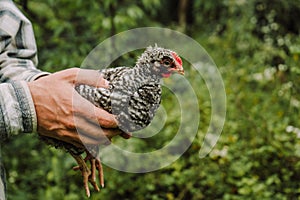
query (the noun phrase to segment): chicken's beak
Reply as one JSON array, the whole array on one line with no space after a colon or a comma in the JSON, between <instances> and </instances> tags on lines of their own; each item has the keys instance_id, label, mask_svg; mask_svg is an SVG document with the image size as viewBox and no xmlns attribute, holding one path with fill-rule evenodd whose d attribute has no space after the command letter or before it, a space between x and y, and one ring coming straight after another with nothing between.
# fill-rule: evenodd
<instances>
[{"instance_id":1,"label":"chicken's beak","mask_svg":"<svg viewBox=\"0 0 300 200\"><path fill-rule=\"evenodd\" d=\"M181 75L184 75L184 70L182 66L183 65L177 64L176 65L175 72L176 72Z\"/></svg>"},{"instance_id":2,"label":"chicken's beak","mask_svg":"<svg viewBox=\"0 0 300 200\"><path fill-rule=\"evenodd\" d=\"M174 56L175 63L175 67L173 68L173 72L177 72L179 74L184 75L184 71L182 65L183 62L182 61L180 57L174 52L172 52L173 58Z\"/></svg>"},{"instance_id":3,"label":"chicken's beak","mask_svg":"<svg viewBox=\"0 0 300 200\"><path fill-rule=\"evenodd\" d=\"M181 75L184 75L184 70L182 69L180 69L176 71Z\"/></svg>"}]
</instances>

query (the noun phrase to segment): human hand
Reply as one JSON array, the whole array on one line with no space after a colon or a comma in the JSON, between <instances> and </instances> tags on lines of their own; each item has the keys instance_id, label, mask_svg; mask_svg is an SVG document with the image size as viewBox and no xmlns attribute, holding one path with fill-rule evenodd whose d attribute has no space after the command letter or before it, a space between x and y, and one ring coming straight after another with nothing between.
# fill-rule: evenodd
<instances>
[{"instance_id":1,"label":"human hand","mask_svg":"<svg viewBox=\"0 0 300 200\"><path fill-rule=\"evenodd\" d=\"M97 87L108 87L107 81L101 77L101 75L93 70L88 70L73 68L55 73L41 78L28 84L35 106L37 117L38 133L43 136L51 137L74 145L78 147L84 147L84 145L96 145L109 142L112 137L116 135L120 135L125 138L129 138L130 136L118 129L117 122L114 116L102 109L96 107L91 103L76 92L74 88L75 84L85 84Z\"/></svg>"}]
</instances>

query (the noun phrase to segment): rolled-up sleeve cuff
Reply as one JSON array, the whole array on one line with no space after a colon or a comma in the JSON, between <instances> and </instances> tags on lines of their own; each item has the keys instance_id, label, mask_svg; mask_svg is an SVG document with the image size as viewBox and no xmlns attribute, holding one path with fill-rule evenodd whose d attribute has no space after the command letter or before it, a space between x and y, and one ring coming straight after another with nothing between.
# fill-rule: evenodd
<instances>
[{"instance_id":1,"label":"rolled-up sleeve cuff","mask_svg":"<svg viewBox=\"0 0 300 200\"><path fill-rule=\"evenodd\" d=\"M31 133L37 131L37 119L34 105L28 85L25 81L17 81L19 82L6 83L0 84L0 132L1 140L5 139L11 135L16 135L20 133Z\"/></svg>"},{"instance_id":2,"label":"rolled-up sleeve cuff","mask_svg":"<svg viewBox=\"0 0 300 200\"><path fill-rule=\"evenodd\" d=\"M29 81L33 81L38 79L44 76L50 75L52 73L45 72L42 72L38 73L34 75L31 77L30 77Z\"/></svg>"},{"instance_id":3,"label":"rolled-up sleeve cuff","mask_svg":"<svg viewBox=\"0 0 300 200\"><path fill-rule=\"evenodd\" d=\"M22 118L23 132L26 133L32 133L37 131L37 120L34 103L27 83L24 81L19 81L21 82L16 82L12 83L13 86L15 90L15 93L17 97L22 114Z\"/></svg>"},{"instance_id":4,"label":"rolled-up sleeve cuff","mask_svg":"<svg viewBox=\"0 0 300 200\"><path fill-rule=\"evenodd\" d=\"M36 69L27 80L27 81L31 82L29 81L33 81L39 79L41 77L46 76L50 74L49 72L44 72L37 69Z\"/></svg>"}]
</instances>

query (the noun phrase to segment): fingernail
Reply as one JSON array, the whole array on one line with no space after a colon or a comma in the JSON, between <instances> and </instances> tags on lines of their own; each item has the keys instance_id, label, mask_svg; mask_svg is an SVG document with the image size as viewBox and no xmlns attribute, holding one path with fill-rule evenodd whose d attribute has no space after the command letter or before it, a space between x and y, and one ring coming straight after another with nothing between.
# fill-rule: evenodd
<instances>
[{"instance_id":1,"label":"fingernail","mask_svg":"<svg viewBox=\"0 0 300 200\"><path fill-rule=\"evenodd\" d=\"M132 134L130 133L122 133L122 137L126 139L128 139L132 137Z\"/></svg>"}]
</instances>

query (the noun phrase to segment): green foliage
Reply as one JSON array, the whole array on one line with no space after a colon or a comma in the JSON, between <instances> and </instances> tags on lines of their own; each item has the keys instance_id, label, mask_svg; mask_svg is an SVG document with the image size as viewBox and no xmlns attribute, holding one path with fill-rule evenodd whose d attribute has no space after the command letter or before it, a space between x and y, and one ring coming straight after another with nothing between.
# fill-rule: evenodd
<instances>
[{"instance_id":1,"label":"green foliage","mask_svg":"<svg viewBox=\"0 0 300 200\"><path fill-rule=\"evenodd\" d=\"M108 167L104 168L106 187L99 193L92 192L92 199L150 199L155 200L166 199L171 200L182 199L297 199L300 195L300 98L299 59L300 53L299 24L295 20L299 19L300 7L300 0L273 1L251 0L226 0L208 1L196 0L189 3L187 32L205 48L219 67L226 88L227 100L227 113L226 122L221 137L213 151L203 159L199 159L198 153L210 119L210 96L202 80L193 80L193 70L187 66L187 74L194 85L201 86L198 96L201 117L199 134L190 147L179 159L169 166L157 171L145 174L133 174L121 172ZM39 49L40 68L51 72L80 65L86 55L93 47L106 38L118 32L141 26L165 26L177 29L177 11L178 1L152 1L148 0L136 1L123 0L119 1L105 0L101 1L67 0L56 1L50 0L29 0L27 14L33 22ZM77 200L85 198L80 175L70 169L76 164L67 153L47 147L31 135L11 137L4 146L2 152L7 170L9 199L58 199ZM177 112L169 102L174 101L169 93L164 93L163 103L170 117L164 130L164 137L147 139L147 144L141 138L130 141L116 140L119 144L130 144L127 148L142 152L158 148L167 143L175 134L179 121ZM115 64L130 64L135 56L126 56Z\"/></svg>"}]
</instances>

